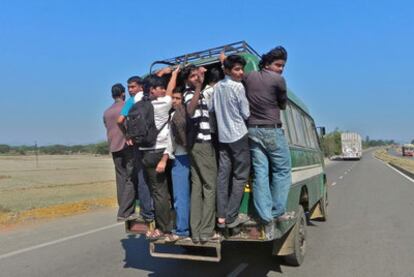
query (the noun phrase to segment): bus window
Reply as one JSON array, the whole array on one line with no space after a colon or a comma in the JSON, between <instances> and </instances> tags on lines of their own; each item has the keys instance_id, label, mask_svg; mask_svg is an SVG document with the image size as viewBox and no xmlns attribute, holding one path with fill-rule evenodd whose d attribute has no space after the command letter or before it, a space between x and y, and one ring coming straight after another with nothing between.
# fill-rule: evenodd
<instances>
[{"instance_id":1,"label":"bus window","mask_svg":"<svg viewBox=\"0 0 414 277\"><path fill-rule=\"evenodd\" d=\"M290 145L291 144L293 143L292 140L290 132L290 129L287 124L286 115L286 109L285 111L281 111L281 119L283 128L285 131L285 135Z\"/></svg>"},{"instance_id":2,"label":"bus window","mask_svg":"<svg viewBox=\"0 0 414 277\"><path fill-rule=\"evenodd\" d=\"M293 144L298 144L298 140L295 128L295 124L293 118L293 113L292 108L290 104L288 104L286 109L288 128L291 135L292 143Z\"/></svg>"},{"instance_id":3,"label":"bus window","mask_svg":"<svg viewBox=\"0 0 414 277\"><path fill-rule=\"evenodd\" d=\"M305 119L308 133L310 139L311 145L312 148L317 149L317 145L318 145L316 136L315 135L315 131L313 127L313 125L310 119L308 118Z\"/></svg>"},{"instance_id":4,"label":"bus window","mask_svg":"<svg viewBox=\"0 0 414 277\"><path fill-rule=\"evenodd\" d=\"M310 134L307 120L306 116L302 113L301 114L302 121L303 123L305 136L306 144L307 147L311 148L313 147L312 145L311 138Z\"/></svg>"},{"instance_id":5,"label":"bus window","mask_svg":"<svg viewBox=\"0 0 414 277\"><path fill-rule=\"evenodd\" d=\"M298 140L298 144L302 146L307 146L305 134L304 123L302 119L302 116L300 112L297 108L293 107L292 108L293 115L295 128L296 131Z\"/></svg>"}]
</instances>

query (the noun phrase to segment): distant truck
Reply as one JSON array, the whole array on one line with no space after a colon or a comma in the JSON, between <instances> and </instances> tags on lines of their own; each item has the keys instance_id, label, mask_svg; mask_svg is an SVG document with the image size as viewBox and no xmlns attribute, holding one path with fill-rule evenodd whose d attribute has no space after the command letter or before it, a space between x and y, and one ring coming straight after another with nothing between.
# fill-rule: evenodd
<instances>
[{"instance_id":1,"label":"distant truck","mask_svg":"<svg viewBox=\"0 0 414 277\"><path fill-rule=\"evenodd\" d=\"M352 132L341 133L341 137L342 159L346 160L353 159L357 159L357 160L361 159L362 155L362 140L360 135L356 133Z\"/></svg>"},{"instance_id":2,"label":"distant truck","mask_svg":"<svg viewBox=\"0 0 414 277\"><path fill-rule=\"evenodd\" d=\"M409 156L413 157L414 155L414 144L406 144L402 146L402 156Z\"/></svg>"}]
</instances>

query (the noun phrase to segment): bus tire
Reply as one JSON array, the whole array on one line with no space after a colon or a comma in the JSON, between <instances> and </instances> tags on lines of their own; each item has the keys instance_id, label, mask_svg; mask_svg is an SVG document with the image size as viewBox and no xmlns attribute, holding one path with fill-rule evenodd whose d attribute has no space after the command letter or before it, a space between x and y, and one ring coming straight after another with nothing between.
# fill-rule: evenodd
<instances>
[{"instance_id":1,"label":"bus tire","mask_svg":"<svg viewBox=\"0 0 414 277\"><path fill-rule=\"evenodd\" d=\"M300 204L298 214L295 225L293 228L294 235L293 242L294 246L293 253L283 257L284 260L287 265L297 266L301 265L304 259L306 251L306 239L307 233L306 229L307 221L303 208Z\"/></svg>"}]
</instances>

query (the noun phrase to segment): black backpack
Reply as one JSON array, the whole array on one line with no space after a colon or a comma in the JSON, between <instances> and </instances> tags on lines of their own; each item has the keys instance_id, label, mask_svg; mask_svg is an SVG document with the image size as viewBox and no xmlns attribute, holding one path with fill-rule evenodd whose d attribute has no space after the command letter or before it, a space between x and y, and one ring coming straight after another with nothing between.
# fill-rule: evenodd
<instances>
[{"instance_id":1,"label":"black backpack","mask_svg":"<svg viewBox=\"0 0 414 277\"><path fill-rule=\"evenodd\" d=\"M132 139L135 144L142 147L151 147L155 145L157 136L159 132L156 127L154 117L154 109L150 99L146 96L144 96L143 99L134 104L129 111L127 116L126 125L126 131L127 138Z\"/></svg>"}]
</instances>

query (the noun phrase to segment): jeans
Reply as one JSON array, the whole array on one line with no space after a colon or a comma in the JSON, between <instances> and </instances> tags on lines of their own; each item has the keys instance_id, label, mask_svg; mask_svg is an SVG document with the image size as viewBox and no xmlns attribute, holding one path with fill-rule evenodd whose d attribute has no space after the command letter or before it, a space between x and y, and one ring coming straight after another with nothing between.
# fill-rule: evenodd
<instances>
[{"instance_id":1,"label":"jeans","mask_svg":"<svg viewBox=\"0 0 414 277\"><path fill-rule=\"evenodd\" d=\"M231 143L220 143L219 148L219 164L217 182L217 217L225 218L227 224L234 222L238 215L245 185L247 184L250 172L250 156L248 138L247 134L240 139ZM230 177L232 177L232 181L230 183Z\"/></svg>"},{"instance_id":2,"label":"jeans","mask_svg":"<svg viewBox=\"0 0 414 277\"><path fill-rule=\"evenodd\" d=\"M258 214L265 223L269 223L275 218L285 213L288 195L291 183L291 160L289 148L284 134L284 130L280 128L249 128L250 149L251 153L253 170L253 202Z\"/></svg>"},{"instance_id":3,"label":"jeans","mask_svg":"<svg viewBox=\"0 0 414 277\"><path fill-rule=\"evenodd\" d=\"M176 229L175 233L180 236L189 236L190 204L190 161L188 155L179 155L174 158L171 172L172 178L173 188L174 208L176 212Z\"/></svg>"},{"instance_id":4,"label":"jeans","mask_svg":"<svg viewBox=\"0 0 414 277\"><path fill-rule=\"evenodd\" d=\"M140 211L140 215L145 219L154 219L154 211L153 200L152 200L148 184L147 185L144 169L142 163L142 152L136 146L135 151L135 167L138 179L137 186L137 197L139 201Z\"/></svg>"}]
</instances>

